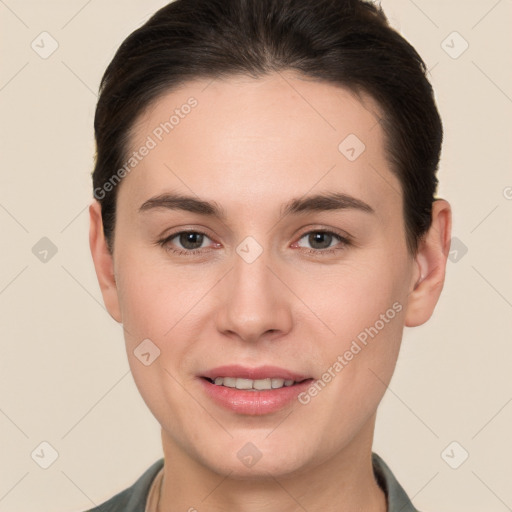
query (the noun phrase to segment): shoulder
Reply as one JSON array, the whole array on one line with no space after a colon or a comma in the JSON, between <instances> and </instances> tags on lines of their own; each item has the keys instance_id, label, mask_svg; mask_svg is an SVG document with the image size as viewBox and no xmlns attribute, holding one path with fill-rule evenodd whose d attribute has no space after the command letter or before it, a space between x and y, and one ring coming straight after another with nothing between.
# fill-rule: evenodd
<instances>
[{"instance_id":1,"label":"shoulder","mask_svg":"<svg viewBox=\"0 0 512 512\"><path fill-rule=\"evenodd\" d=\"M153 480L163 466L164 462L163 457L153 464L129 487L115 495L111 498L97 507L90 509L84 512L144 512L146 504L147 497Z\"/></svg>"}]
</instances>

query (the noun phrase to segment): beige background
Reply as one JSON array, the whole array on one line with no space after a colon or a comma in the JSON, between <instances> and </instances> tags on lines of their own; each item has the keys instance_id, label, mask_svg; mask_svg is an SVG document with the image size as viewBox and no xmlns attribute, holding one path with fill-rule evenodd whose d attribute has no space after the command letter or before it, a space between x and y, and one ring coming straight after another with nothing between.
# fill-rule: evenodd
<instances>
[{"instance_id":1,"label":"beige background","mask_svg":"<svg viewBox=\"0 0 512 512\"><path fill-rule=\"evenodd\" d=\"M104 308L89 252L87 206L92 198L93 118L99 79L121 41L163 4L164 0L59 0L0 0L1 65L0 74L1 135L0 226L2 237L0 276L1 348L0 357L0 512L77 511L93 506L132 484L161 454L159 426L138 394L128 367L121 327L112 320ZM512 2L508 0L382 0L382 4L391 21L417 49L429 67L446 133L440 170L440 196L450 200L454 211L453 235L459 252L451 254L444 292L430 323L406 331L396 372L379 410L374 450L382 456L421 511L499 512L512 509L511 462L512 384L512 258L512 59L511 36ZM56 254L43 263L31 249L44 236L58 248ZM51 50L51 40L38 35L45 30L58 42L58 49L45 60L31 48L32 41ZM39 466L42 460L40 443L46 440L59 455L47 470ZM470 456L457 470L449 467L461 459L464 449ZM464 46L456 31L470 45L462 55L452 58ZM459 444L446 455L445 448L455 440Z\"/></svg>"}]
</instances>

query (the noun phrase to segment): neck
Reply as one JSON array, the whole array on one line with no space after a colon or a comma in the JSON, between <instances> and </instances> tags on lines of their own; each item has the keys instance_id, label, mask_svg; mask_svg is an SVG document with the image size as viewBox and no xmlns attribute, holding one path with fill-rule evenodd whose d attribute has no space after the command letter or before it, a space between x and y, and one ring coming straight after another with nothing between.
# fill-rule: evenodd
<instances>
[{"instance_id":1,"label":"neck","mask_svg":"<svg viewBox=\"0 0 512 512\"><path fill-rule=\"evenodd\" d=\"M299 510L330 512L364 511L369 512L387 512L386 496L375 480L371 459L371 450L375 417L366 430L342 450L326 460L287 474L268 474L254 478L233 478L232 472L220 473L187 454L162 430L162 439L164 451L164 473L158 510L168 512L199 511L218 512L228 510L236 510L240 512L295 512Z\"/></svg>"}]
</instances>

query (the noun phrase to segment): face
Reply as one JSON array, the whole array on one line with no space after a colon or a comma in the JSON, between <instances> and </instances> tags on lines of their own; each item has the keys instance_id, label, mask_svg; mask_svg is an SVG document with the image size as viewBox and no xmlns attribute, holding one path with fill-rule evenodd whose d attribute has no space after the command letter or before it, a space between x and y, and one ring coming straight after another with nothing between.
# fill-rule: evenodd
<instances>
[{"instance_id":1,"label":"face","mask_svg":"<svg viewBox=\"0 0 512 512\"><path fill-rule=\"evenodd\" d=\"M137 161L119 184L113 260L115 299L109 299L111 315L123 323L129 363L138 389L162 428L164 447L212 470L237 476L282 475L308 470L338 455L352 453L371 443L376 409L395 368L411 292L419 275L418 266L406 247L401 188L386 159L378 106L367 96L359 98L343 88L289 74L277 74L258 79L246 78L191 82L159 99L140 117L132 132L130 156L137 151ZM179 202L177 195L191 198Z\"/></svg>"}]
</instances>

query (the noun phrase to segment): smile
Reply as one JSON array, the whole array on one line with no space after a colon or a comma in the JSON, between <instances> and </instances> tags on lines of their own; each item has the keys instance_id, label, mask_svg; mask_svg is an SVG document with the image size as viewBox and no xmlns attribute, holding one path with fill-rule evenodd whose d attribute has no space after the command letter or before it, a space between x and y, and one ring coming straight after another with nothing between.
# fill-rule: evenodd
<instances>
[{"instance_id":1,"label":"smile","mask_svg":"<svg viewBox=\"0 0 512 512\"><path fill-rule=\"evenodd\" d=\"M259 391L275 389L279 389L283 387L288 387L297 383L291 379L274 378L256 379L256 380L238 377L217 377L213 380L208 378L208 380L218 386L222 386L242 390Z\"/></svg>"},{"instance_id":2,"label":"smile","mask_svg":"<svg viewBox=\"0 0 512 512\"><path fill-rule=\"evenodd\" d=\"M264 415L277 412L296 403L298 395L306 390L314 379L309 375L274 366L247 367L235 364L222 366L201 372L197 377L203 391L207 397L219 406L237 414L248 415Z\"/></svg>"}]
</instances>

